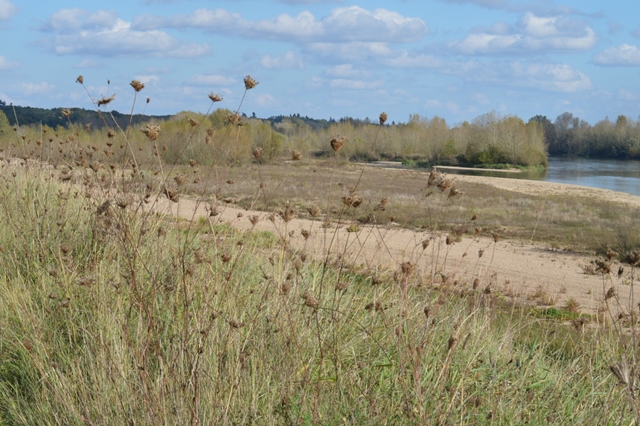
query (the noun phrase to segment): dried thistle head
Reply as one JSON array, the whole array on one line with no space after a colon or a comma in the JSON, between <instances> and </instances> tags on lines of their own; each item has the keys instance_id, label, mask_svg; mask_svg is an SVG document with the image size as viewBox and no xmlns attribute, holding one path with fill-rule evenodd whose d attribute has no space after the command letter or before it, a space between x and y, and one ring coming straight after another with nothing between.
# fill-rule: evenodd
<instances>
[{"instance_id":1,"label":"dried thistle head","mask_svg":"<svg viewBox=\"0 0 640 426\"><path fill-rule=\"evenodd\" d=\"M192 118L189 118L188 120L190 125L193 127L197 126L200 123Z\"/></svg>"},{"instance_id":2,"label":"dried thistle head","mask_svg":"<svg viewBox=\"0 0 640 426\"><path fill-rule=\"evenodd\" d=\"M72 111L70 109L66 108L65 108L63 109L62 110L62 115L66 118L67 118L71 115ZM15 128L14 130L16 130Z\"/></svg>"},{"instance_id":3,"label":"dried thistle head","mask_svg":"<svg viewBox=\"0 0 640 426\"><path fill-rule=\"evenodd\" d=\"M615 297L616 293L616 292L614 287L610 287L606 293L605 296L605 300L611 299L611 298Z\"/></svg>"},{"instance_id":4,"label":"dried thistle head","mask_svg":"<svg viewBox=\"0 0 640 426\"><path fill-rule=\"evenodd\" d=\"M316 206L314 205L309 207L308 206L307 210L310 215L315 218L316 217L321 213L321 210Z\"/></svg>"},{"instance_id":5,"label":"dried thistle head","mask_svg":"<svg viewBox=\"0 0 640 426\"><path fill-rule=\"evenodd\" d=\"M148 140L154 141L158 138L160 131L160 126L151 124L147 124L146 128L141 131L150 139Z\"/></svg>"},{"instance_id":6,"label":"dried thistle head","mask_svg":"<svg viewBox=\"0 0 640 426\"><path fill-rule=\"evenodd\" d=\"M286 222L288 222L295 218L296 216L295 210L293 208L289 203L287 203L284 209L279 212L278 213L282 219Z\"/></svg>"},{"instance_id":7,"label":"dried thistle head","mask_svg":"<svg viewBox=\"0 0 640 426\"><path fill-rule=\"evenodd\" d=\"M139 92L146 86L138 80L133 80L130 82L131 88L132 86L135 91L135 92Z\"/></svg>"},{"instance_id":8,"label":"dried thistle head","mask_svg":"<svg viewBox=\"0 0 640 426\"><path fill-rule=\"evenodd\" d=\"M82 75L79 75L76 80L77 83L82 84L83 84L84 80Z\"/></svg>"},{"instance_id":9,"label":"dried thistle head","mask_svg":"<svg viewBox=\"0 0 640 426\"><path fill-rule=\"evenodd\" d=\"M107 105L115 99L115 94L113 94L113 95L107 98L108 97L103 97L97 101L97 106L99 107L103 105Z\"/></svg>"},{"instance_id":10,"label":"dried thistle head","mask_svg":"<svg viewBox=\"0 0 640 426\"><path fill-rule=\"evenodd\" d=\"M401 265L401 270L403 274L404 275L408 276L408 275L412 274L415 269L415 264L409 261L405 262L404 261Z\"/></svg>"},{"instance_id":11,"label":"dried thistle head","mask_svg":"<svg viewBox=\"0 0 640 426\"><path fill-rule=\"evenodd\" d=\"M294 150L291 153L292 162L293 161L297 161L301 160L302 156L302 154L300 151Z\"/></svg>"},{"instance_id":12,"label":"dried thistle head","mask_svg":"<svg viewBox=\"0 0 640 426\"><path fill-rule=\"evenodd\" d=\"M263 153L263 149L259 147L255 147L257 148L253 148L252 153L256 161L259 161L262 157Z\"/></svg>"},{"instance_id":13,"label":"dried thistle head","mask_svg":"<svg viewBox=\"0 0 640 426\"><path fill-rule=\"evenodd\" d=\"M346 138L339 136L340 137L334 138L330 141L331 146L334 151L335 152L339 151L344 145Z\"/></svg>"},{"instance_id":14,"label":"dried thistle head","mask_svg":"<svg viewBox=\"0 0 640 426\"><path fill-rule=\"evenodd\" d=\"M244 79L245 89L248 90L252 89L258 85L259 83L249 75L247 75Z\"/></svg>"},{"instance_id":15,"label":"dried thistle head","mask_svg":"<svg viewBox=\"0 0 640 426\"><path fill-rule=\"evenodd\" d=\"M384 112L382 112L379 117L379 121L380 125L384 125L387 120L388 117L386 113Z\"/></svg>"},{"instance_id":16,"label":"dried thistle head","mask_svg":"<svg viewBox=\"0 0 640 426\"><path fill-rule=\"evenodd\" d=\"M320 303L317 298L316 298L309 293L310 292L306 292L301 296L304 300L304 304L309 307L317 310Z\"/></svg>"},{"instance_id":17,"label":"dried thistle head","mask_svg":"<svg viewBox=\"0 0 640 426\"><path fill-rule=\"evenodd\" d=\"M227 117L228 121L232 124L234 125L238 125L241 123L242 117L237 113L233 113L235 114L229 114Z\"/></svg>"},{"instance_id":18,"label":"dried thistle head","mask_svg":"<svg viewBox=\"0 0 640 426\"><path fill-rule=\"evenodd\" d=\"M209 98L213 103L222 101L224 99L218 94L216 94L212 92L208 95Z\"/></svg>"},{"instance_id":19,"label":"dried thistle head","mask_svg":"<svg viewBox=\"0 0 640 426\"><path fill-rule=\"evenodd\" d=\"M114 137L115 137L115 132L113 130L109 130L107 134L108 138L110 138L110 139Z\"/></svg>"}]
</instances>

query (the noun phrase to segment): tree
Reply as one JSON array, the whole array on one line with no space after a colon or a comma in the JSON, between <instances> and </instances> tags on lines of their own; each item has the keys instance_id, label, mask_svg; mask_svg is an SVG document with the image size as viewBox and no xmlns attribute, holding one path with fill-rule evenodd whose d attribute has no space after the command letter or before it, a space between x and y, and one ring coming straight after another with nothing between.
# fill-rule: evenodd
<instances>
[{"instance_id":1,"label":"tree","mask_svg":"<svg viewBox=\"0 0 640 426\"><path fill-rule=\"evenodd\" d=\"M2 100L0 100L0 106L6 106L6 102Z\"/></svg>"}]
</instances>

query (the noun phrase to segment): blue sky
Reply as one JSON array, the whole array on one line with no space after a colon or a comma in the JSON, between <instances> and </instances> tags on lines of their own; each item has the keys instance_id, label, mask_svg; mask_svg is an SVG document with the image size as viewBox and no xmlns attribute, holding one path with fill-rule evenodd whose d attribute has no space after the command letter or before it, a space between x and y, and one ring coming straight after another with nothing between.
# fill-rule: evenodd
<instances>
[{"instance_id":1,"label":"blue sky","mask_svg":"<svg viewBox=\"0 0 640 426\"><path fill-rule=\"evenodd\" d=\"M297 113L317 118L341 117L374 118L386 110L390 121L406 122L411 114L444 117L451 126L494 110L501 115L516 115L526 120L539 113L553 119L566 110L593 124L607 116L613 120L621 113L637 121L640 109L640 2L577 0L385 0L350 1L278 0L114 0L107 2L64 0L47 2L31 0L0 0L0 99L20 106L93 108L87 93L74 80L81 74L92 97L117 95L109 107L124 112L130 111L133 92L128 82L136 78L147 85L140 95L151 99L144 112L151 114L171 114L186 110L204 112L210 107L208 93L215 92L225 97L219 106L234 109L243 95L243 77L249 74L261 83L249 92L241 111L261 117Z\"/></svg>"}]
</instances>

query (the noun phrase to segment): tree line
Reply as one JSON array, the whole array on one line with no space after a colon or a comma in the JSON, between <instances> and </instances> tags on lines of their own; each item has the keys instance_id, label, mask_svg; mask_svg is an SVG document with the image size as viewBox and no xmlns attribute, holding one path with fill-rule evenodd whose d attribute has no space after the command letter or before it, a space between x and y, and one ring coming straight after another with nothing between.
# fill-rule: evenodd
<instances>
[{"instance_id":1,"label":"tree line","mask_svg":"<svg viewBox=\"0 0 640 426\"><path fill-rule=\"evenodd\" d=\"M526 122L516 116L509 115L503 116L493 111L452 127L442 118L411 115L406 123L380 123L376 120L345 117L338 119L316 119L298 114L281 115L263 119L242 114L242 131L232 131L234 125L227 120L233 112L224 108L216 110L208 116L188 111L169 116L133 115L76 108L66 109L58 108L48 109L0 105L0 131L6 135L13 128L32 128L36 140L39 128L45 127L62 131L66 129L76 133L84 128L97 132L112 127L142 126L149 122L157 123L166 129L161 138L175 138L177 143L185 138L179 133L192 132L189 119L201 123L193 146L202 145L198 151L218 163L240 163L251 160L251 146L264 148L265 158L278 158L296 150L307 156L325 156L333 154L328 141L337 136L344 137L348 141L338 155L343 158L356 161L395 160L427 166L438 164L473 166L543 166L547 164L547 155L567 155L603 158L640 158L640 124L620 115L614 123L606 119L592 126L568 112L561 114L553 122L545 116L537 115ZM234 144L225 144L219 139L233 134ZM211 149L206 146L221 143L224 149ZM173 141L167 139L167 146L171 146Z\"/></svg>"},{"instance_id":2,"label":"tree line","mask_svg":"<svg viewBox=\"0 0 640 426\"><path fill-rule=\"evenodd\" d=\"M568 112L561 114L552 122L545 116L537 115L530 120L540 123L543 127L549 154L553 156L579 156L595 158L630 159L640 159L640 122L635 121L623 115L619 115L615 121L611 121L608 117L592 125Z\"/></svg>"}]
</instances>

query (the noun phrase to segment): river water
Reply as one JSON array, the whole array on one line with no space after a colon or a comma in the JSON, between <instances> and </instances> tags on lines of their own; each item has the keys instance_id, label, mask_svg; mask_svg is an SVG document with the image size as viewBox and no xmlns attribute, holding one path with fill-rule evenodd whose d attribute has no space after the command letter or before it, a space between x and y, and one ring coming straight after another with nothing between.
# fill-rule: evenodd
<instances>
[{"instance_id":1,"label":"river water","mask_svg":"<svg viewBox=\"0 0 640 426\"><path fill-rule=\"evenodd\" d=\"M571 184L600 188L629 193L640 197L640 161L632 160L601 160L593 159L549 157L549 168L543 172L508 173L496 171L487 172L446 170L447 173L455 173L512 178L521 179L529 179Z\"/></svg>"}]
</instances>

